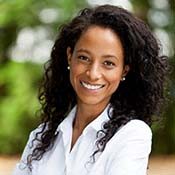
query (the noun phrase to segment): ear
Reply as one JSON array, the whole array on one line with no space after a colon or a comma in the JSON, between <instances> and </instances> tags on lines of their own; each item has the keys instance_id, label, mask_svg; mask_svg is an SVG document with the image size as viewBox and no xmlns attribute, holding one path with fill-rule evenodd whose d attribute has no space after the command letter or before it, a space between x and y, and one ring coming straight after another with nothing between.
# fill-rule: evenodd
<instances>
[{"instance_id":1,"label":"ear","mask_svg":"<svg viewBox=\"0 0 175 175\"><path fill-rule=\"evenodd\" d=\"M71 48L69 46L66 51L67 55L67 59L69 66L70 64L72 55Z\"/></svg>"},{"instance_id":2,"label":"ear","mask_svg":"<svg viewBox=\"0 0 175 175\"><path fill-rule=\"evenodd\" d=\"M122 77L125 77L129 71L130 69L129 65L125 65L123 70Z\"/></svg>"}]
</instances>

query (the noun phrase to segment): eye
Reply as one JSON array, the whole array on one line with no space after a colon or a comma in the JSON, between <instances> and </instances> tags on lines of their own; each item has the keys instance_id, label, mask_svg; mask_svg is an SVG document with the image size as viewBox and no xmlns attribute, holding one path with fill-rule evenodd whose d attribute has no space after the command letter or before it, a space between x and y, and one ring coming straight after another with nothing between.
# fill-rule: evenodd
<instances>
[{"instance_id":1,"label":"eye","mask_svg":"<svg viewBox=\"0 0 175 175\"><path fill-rule=\"evenodd\" d=\"M111 61L105 61L103 64L108 68L113 68L115 65L116 64Z\"/></svg>"},{"instance_id":2,"label":"eye","mask_svg":"<svg viewBox=\"0 0 175 175\"><path fill-rule=\"evenodd\" d=\"M91 60L86 56L81 55L77 57L79 58L78 59L85 62L85 61L88 62Z\"/></svg>"}]
</instances>

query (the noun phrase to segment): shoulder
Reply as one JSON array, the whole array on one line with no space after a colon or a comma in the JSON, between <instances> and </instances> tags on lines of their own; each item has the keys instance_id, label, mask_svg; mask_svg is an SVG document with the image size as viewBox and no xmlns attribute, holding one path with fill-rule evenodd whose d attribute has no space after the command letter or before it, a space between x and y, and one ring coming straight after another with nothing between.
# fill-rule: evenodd
<instances>
[{"instance_id":1,"label":"shoulder","mask_svg":"<svg viewBox=\"0 0 175 175\"><path fill-rule=\"evenodd\" d=\"M123 145L133 142L137 143L140 142L149 143L150 145L152 138L152 132L150 127L143 121L136 119L129 121L128 123L121 127L120 128L111 139L109 142L110 145L120 146Z\"/></svg>"},{"instance_id":2,"label":"shoulder","mask_svg":"<svg viewBox=\"0 0 175 175\"><path fill-rule=\"evenodd\" d=\"M38 141L37 139L35 140L34 140L38 134L38 137L41 137L41 132L42 134L44 124L42 124L40 125L30 133L27 143L22 154L21 159L17 164L14 170L13 175L22 175L27 174L29 175L31 173L27 166L27 161L28 155L30 155L35 147Z\"/></svg>"},{"instance_id":3,"label":"shoulder","mask_svg":"<svg viewBox=\"0 0 175 175\"><path fill-rule=\"evenodd\" d=\"M112 157L116 157L116 155L125 157L125 155L132 155L137 156L135 155L141 156L146 155L146 156L150 153L151 149L152 141L152 132L149 126L144 122L140 120L136 120L136 119L130 121L119 129L107 144L107 152L113 155Z\"/></svg>"},{"instance_id":4,"label":"shoulder","mask_svg":"<svg viewBox=\"0 0 175 175\"><path fill-rule=\"evenodd\" d=\"M27 144L31 144L31 142L35 139L33 138L37 138L37 139L41 137L42 133L46 130L47 130L47 124L44 128L44 124L43 123L41 124L36 128L30 132L28 142Z\"/></svg>"},{"instance_id":5,"label":"shoulder","mask_svg":"<svg viewBox=\"0 0 175 175\"><path fill-rule=\"evenodd\" d=\"M29 137L23 152L22 157L22 158L25 157L25 159L27 155L31 154L34 148L35 148L39 141L43 132L47 129L47 125L45 128L44 125L45 124L40 124L39 126L30 132Z\"/></svg>"},{"instance_id":6,"label":"shoulder","mask_svg":"<svg viewBox=\"0 0 175 175\"><path fill-rule=\"evenodd\" d=\"M110 175L117 174L123 174L127 175L132 174L132 175L139 174L146 174L146 172L148 160L149 155L151 151L152 133L150 127L144 122L140 120L131 120L126 124L119 129L111 139L108 143L106 149L107 165L106 163L107 168L106 172L109 172Z\"/></svg>"},{"instance_id":7,"label":"shoulder","mask_svg":"<svg viewBox=\"0 0 175 175\"><path fill-rule=\"evenodd\" d=\"M145 136L143 137L148 137L148 138L152 137L152 132L150 127L143 121L136 119L129 121L128 123L120 128L116 134L117 135L134 135L140 137L138 136L142 137Z\"/></svg>"}]
</instances>

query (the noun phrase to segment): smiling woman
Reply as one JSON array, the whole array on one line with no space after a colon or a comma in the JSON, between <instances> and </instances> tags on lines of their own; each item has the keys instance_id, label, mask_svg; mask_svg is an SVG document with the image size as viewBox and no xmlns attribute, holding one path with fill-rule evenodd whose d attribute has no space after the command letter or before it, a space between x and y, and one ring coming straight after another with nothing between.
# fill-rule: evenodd
<instances>
[{"instance_id":1,"label":"smiling woman","mask_svg":"<svg viewBox=\"0 0 175 175\"><path fill-rule=\"evenodd\" d=\"M115 92L122 78L126 76L126 75L129 70L129 66L124 64L124 59L123 48L120 40L118 36L110 29L97 26L91 26L80 38L76 44L74 49L72 52L70 46L67 50L68 60L70 67L70 80L73 87L77 95L77 103L81 105L85 104L88 105L93 105L94 113L101 113L101 109L103 109L108 104L112 94Z\"/></svg>"},{"instance_id":2,"label":"smiling woman","mask_svg":"<svg viewBox=\"0 0 175 175\"><path fill-rule=\"evenodd\" d=\"M32 132L21 159L14 172L14 175L46 175L50 174L55 175L129 175L146 175L148 160L151 149L151 144L152 134L149 126L152 124L153 116L159 116L160 110L164 100L164 89L168 65L166 56L161 56L159 52L159 45L147 25L127 11L116 6L106 5L83 9L71 22L62 26L60 32L52 50L51 57L46 68L43 84L41 88L39 99L42 105L41 111L42 121L41 125Z\"/></svg>"}]
</instances>

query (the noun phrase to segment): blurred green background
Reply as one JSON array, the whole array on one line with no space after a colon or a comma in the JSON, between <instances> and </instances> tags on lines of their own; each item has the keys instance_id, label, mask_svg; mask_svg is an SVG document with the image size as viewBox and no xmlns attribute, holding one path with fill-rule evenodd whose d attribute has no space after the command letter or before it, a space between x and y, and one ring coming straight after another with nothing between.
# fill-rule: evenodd
<instances>
[{"instance_id":1,"label":"blurred green background","mask_svg":"<svg viewBox=\"0 0 175 175\"><path fill-rule=\"evenodd\" d=\"M41 81L41 77L43 73L43 63L49 59L50 51L58 31L59 25L65 22L71 18L82 8L89 6L93 6L96 4L103 4L107 3L115 5L119 5L131 11L144 20L149 24L158 39L162 45L162 52L170 57L171 66L174 67L175 61L175 54L174 50L175 42L175 0L88 0L24 0L0 0L0 154L16 154L21 153L26 143L30 131L37 127L39 120L36 113L40 106L37 98L38 88ZM175 153L175 96L175 70L173 70L170 79L171 79L167 94L169 97L168 105L164 114L162 114L164 118L162 123L158 123L153 126L153 132L154 136L153 143L153 153L160 154L171 154Z\"/></svg>"}]
</instances>

